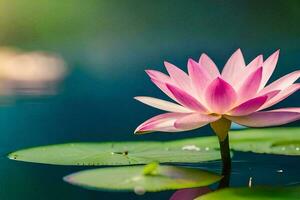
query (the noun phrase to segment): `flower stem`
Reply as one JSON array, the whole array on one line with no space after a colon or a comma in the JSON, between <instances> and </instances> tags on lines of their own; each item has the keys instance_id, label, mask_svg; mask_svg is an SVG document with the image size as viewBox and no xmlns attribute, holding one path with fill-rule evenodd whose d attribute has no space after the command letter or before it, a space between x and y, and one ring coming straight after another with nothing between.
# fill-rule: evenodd
<instances>
[{"instance_id":1,"label":"flower stem","mask_svg":"<svg viewBox=\"0 0 300 200\"><path fill-rule=\"evenodd\" d=\"M218 187L219 189L223 188L228 187L230 182L231 164L231 159L229 143L229 135L228 133L231 125L231 121L225 118L222 118L217 121L210 123L211 127L214 131L215 132L219 139L220 150L222 162L222 173L223 177L220 182Z\"/></svg>"},{"instance_id":2,"label":"flower stem","mask_svg":"<svg viewBox=\"0 0 300 200\"><path fill-rule=\"evenodd\" d=\"M219 140L221 154L222 164L222 173L223 177L220 182L218 188L219 189L227 187L229 187L231 170L231 160L229 142L229 136L228 133L226 137L223 141Z\"/></svg>"}]
</instances>

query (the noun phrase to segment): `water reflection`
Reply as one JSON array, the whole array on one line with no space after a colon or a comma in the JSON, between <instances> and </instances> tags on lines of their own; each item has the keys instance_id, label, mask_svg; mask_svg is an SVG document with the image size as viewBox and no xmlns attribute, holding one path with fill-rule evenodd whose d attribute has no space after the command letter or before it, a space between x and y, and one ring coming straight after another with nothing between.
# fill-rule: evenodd
<instances>
[{"instance_id":1,"label":"water reflection","mask_svg":"<svg viewBox=\"0 0 300 200\"><path fill-rule=\"evenodd\" d=\"M177 191L171 196L170 200L193 200L197 197L201 196L208 193L212 191L209 187L202 187L198 188L192 188L179 190Z\"/></svg>"},{"instance_id":2,"label":"water reflection","mask_svg":"<svg viewBox=\"0 0 300 200\"><path fill-rule=\"evenodd\" d=\"M57 82L61 80L66 73L66 66L62 58L57 55L49 53L39 51L33 52L24 52L20 50L11 48L0 48L0 87L1 95L9 96L12 95L32 95L51 94L55 93L56 86Z\"/></svg>"},{"instance_id":3,"label":"water reflection","mask_svg":"<svg viewBox=\"0 0 300 200\"><path fill-rule=\"evenodd\" d=\"M230 187L245 187L268 186L292 186L300 184L298 177L299 171L297 165L299 158L295 156L271 155L258 154L238 152L234 152L234 155L232 163L232 171L230 175ZM171 196L170 200L176 200L175 196L178 199L190 200L194 199L193 194L197 194L201 188L193 188L195 189L183 190L178 190ZM222 173L221 165L221 161L213 161L208 163L198 164L196 167L194 164L184 165L185 166L194 167L206 170L209 170L218 173ZM218 188L218 184L216 184L211 186L208 192L212 192ZM199 193L198 197L207 193Z\"/></svg>"}]
</instances>

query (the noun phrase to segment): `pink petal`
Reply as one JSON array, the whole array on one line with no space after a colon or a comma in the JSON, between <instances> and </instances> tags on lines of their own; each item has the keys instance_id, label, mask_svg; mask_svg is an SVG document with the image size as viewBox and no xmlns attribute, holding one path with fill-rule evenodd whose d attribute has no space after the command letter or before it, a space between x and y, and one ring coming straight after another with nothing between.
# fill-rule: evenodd
<instances>
[{"instance_id":1,"label":"pink petal","mask_svg":"<svg viewBox=\"0 0 300 200\"><path fill-rule=\"evenodd\" d=\"M288 74L273 82L261 90L260 93L261 94L274 90L281 90L285 89L291 85L298 79L299 79L300 75L300 70L299 70Z\"/></svg>"},{"instance_id":2,"label":"pink petal","mask_svg":"<svg viewBox=\"0 0 300 200\"><path fill-rule=\"evenodd\" d=\"M188 113L192 112L192 111L184 107L174 103L167 101L151 97L141 96L137 96L139 97L133 97L137 100L143 103L156 108L167 111L172 112L184 113Z\"/></svg>"},{"instance_id":3,"label":"pink petal","mask_svg":"<svg viewBox=\"0 0 300 200\"><path fill-rule=\"evenodd\" d=\"M193 60L191 59L189 59L188 64L188 70L192 83L193 87L200 98L204 92L205 89L212 79L210 75L204 68L204 67L199 64Z\"/></svg>"},{"instance_id":4,"label":"pink petal","mask_svg":"<svg viewBox=\"0 0 300 200\"><path fill-rule=\"evenodd\" d=\"M170 77L158 71L154 70L145 70L147 74L148 74L151 79L152 82L161 90L167 95L171 98L176 101L175 97L173 95L166 86L165 83L167 83L174 84Z\"/></svg>"},{"instance_id":5,"label":"pink petal","mask_svg":"<svg viewBox=\"0 0 300 200\"><path fill-rule=\"evenodd\" d=\"M259 68L248 76L237 92L239 96L239 101L241 101L241 102L250 98L254 97L256 94L260 85L260 84L262 77L262 72L263 68L261 67L259 67Z\"/></svg>"},{"instance_id":6,"label":"pink petal","mask_svg":"<svg viewBox=\"0 0 300 200\"><path fill-rule=\"evenodd\" d=\"M207 88L205 93L206 101L206 102L209 107L211 112L221 114L227 111L233 106L236 101L237 97L237 95L235 91L232 86L222 79L220 78L216 78Z\"/></svg>"},{"instance_id":7,"label":"pink petal","mask_svg":"<svg viewBox=\"0 0 300 200\"><path fill-rule=\"evenodd\" d=\"M245 68L245 64L244 59L242 53L240 49L238 49L238 50L234 52L225 65L222 72L222 78L228 82L228 83L233 84L236 82L244 68Z\"/></svg>"},{"instance_id":8,"label":"pink petal","mask_svg":"<svg viewBox=\"0 0 300 200\"><path fill-rule=\"evenodd\" d=\"M177 100L169 89L167 88L166 83L170 84L175 85L175 82L168 76L158 71L154 70L146 70L146 72L150 77L152 82L161 90L168 96L175 101L178 102Z\"/></svg>"},{"instance_id":9,"label":"pink petal","mask_svg":"<svg viewBox=\"0 0 300 200\"><path fill-rule=\"evenodd\" d=\"M154 79L160 82L165 83L172 83L172 81L170 77L163 73L155 70L145 70L145 71L149 76L152 79Z\"/></svg>"},{"instance_id":10,"label":"pink petal","mask_svg":"<svg viewBox=\"0 0 300 200\"><path fill-rule=\"evenodd\" d=\"M266 102L273 98L274 97L278 94L279 94L280 90L273 90L275 91L271 91L267 93L266 93L259 96L267 96L268 97Z\"/></svg>"},{"instance_id":11,"label":"pink petal","mask_svg":"<svg viewBox=\"0 0 300 200\"><path fill-rule=\"evenodd\" d=\"M199 188L191 188L178 190L173 194L169 200L193 200L200 196L205 194L211 192L211 189L208 187L201 187Z\"/></svg>"},{"instance_id":12,"label":"pink petal","mask_svg":"<svg viewBox=\"0 0 300 200\"><path fill-rule=\"evenodd\" d=\"M228 119L232 121L241 125L243 125L251 127L261 127L276 126L286 124L295 121L299 120L300 118L299 108L294 108L292 109L286 108L286 110L282 109L276 110L257 112L256 112L252 114L244 116L224 116Z\"/></svg>"},{"instance_id":13,"label":"pink petal","mask_svg":"<svg viewBox=\"0 0 300 200\"><path fill-rule=\"evenodd\" d=\"M275 69L278 60L279 54L279 50L278 50L275 52L270 56L267 59L263 64L263 75L260 87L261 90L266 84L270 78Z\"/></svg>"},{"instance_id":14,"label":"pink petal","mask_svg":"<svg viewBox=\"0 0 300 200\"><path fill-rule=\"evenodd\" d=\"M284 108L276 109L276 111L285 111L292 112L296 112L300 113L300 107L290 107L288 108Z\"/></svg>"},{"instance_id":15,"label":"pink petal","mask_svg":"<svg viewBox=\"0 0 300 200\"><path fill-rule=\"evenodd\" d=\"M176 132L183 131L174 127L174 124L176 120L188 114L178 113L164 113L151 118L146 121L137 127L135 131L133 132L136 134L141 134L155 131L170 132Z\"/></svg>"},{"instance_id":16,"label":"pink petal","mask_svg":"<svg viewBox=\"0 0 300 200\"><path fill-rule=\"evenodd\" d=\"M238 81L236 81L234 87L236 88L240 88L241 86L249 76L249 74L251 74L255 71L260 67L262 66L263 62L263 57L264 56L260 55L258 56L254 59L244 68L242 73L240 75L238 79Z\"/></svg>"},{"instance_id":17,"label":"pink petal","mask_svg":"<svg viewBox=\"0 0 300 200\"><path fill-rule=\"evenodd\" d=\"M162 91L168 96L172 99L176 101L177 101L177 100L172 93L167 87L165 83L163 82L161 82L155 79L151 79L152 82Z\"/></svg>"},{"instance_id":18,"label":"pink petal","mask_svg":"<svg viewBox=\"0 0 300 200\"><path fill-rule=\"evenodd\" d=\"M287 98L287 97L291 95L295 92L300 89L300 83L296 83L281 91L276 95L265 103L259 110L261 110L272 106Z\"/></svg>"},{"instance_id":19,"label":"pink petal","mask_svg":"<svg viewBox=\"0 0 300 200\"><path fill-rule=\"evenodd\" d=\"M202 54L200 57L199 62L199 64L205 68L210 75L212 79L214 79L218 77L219 75L220 77L220 73L216 65L206 54Z\"/></svg>"},{"instance_id":20,"label":"pink petal","mask_svg":"<svg viewBox=\"0 0 300 200\"><path fill-rule=\"evenodd\" d=\"M266 101L268 98L268 96L261 96L249 100L245 102L234 108L230 111L229 112L231 116L237 116L248 115L254 112L260 108Z\"/></svg>"},{"instance_id":21,"label":"pink petal","mask_svg":"<svg viewBox=\"0 0 300 200\"><path fill-rule=\"evenodd\" d=\"M192 113L176 120L174 126L179 129L190 130L198 128L203 126L209 123L217 120L221 118L221 116L219 115L211 115L196 113Z\"/></svg>"},{"instance_id":22,"label":"pink petal","mask_svg":"<svg viewBox=\"0 0 300 200\"><path fill-rule=\"evenodd\" d=\"M261 55L259 55L254 59L246 66L245 71L245 73L246 71L248 75L249 74L257 70L257 68L261 67L263 63L263 56Z\"/></svg>"},{"instance_id":23,"label":"pink petal","mask_svg":"<svg viewBox=\"0 0 300 200\"><path fill-rule=\"evenodd\" d=\"M191 96L189 94L182 90L172 85L168 84L166 84L167 88L170 90L177 100L179 102L184 106L190 109L195 110L201 112L207 112L207 110L198 100Z\"/></svg>"},{"instance_id":24,"label":"pink petal","mask_svg":"<svg viewBox=\"0 0 300 200\"><path fill-rule=\"evenodd\" d=\"M183 71L174 65L170 63L166 62L164 62L164 64L167 70L170 75L171 78L174 82L179 88L184 90L191 94L192 92L191 80L190 79L188 75Z\"/></svg>"}]
</instances>

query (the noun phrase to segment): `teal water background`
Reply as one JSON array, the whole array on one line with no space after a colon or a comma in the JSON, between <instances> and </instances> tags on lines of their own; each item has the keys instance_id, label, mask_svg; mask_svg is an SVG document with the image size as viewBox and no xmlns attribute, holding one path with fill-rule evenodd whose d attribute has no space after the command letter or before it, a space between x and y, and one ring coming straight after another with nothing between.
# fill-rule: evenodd
<instances>
[{"instance_id":1,"label":"teal water background","mask_svg":"<svg viewBox=\"0 0 300 200\"><path fill-rule=\"evenodd\" d=\"M164 71L163 61L167 60L185 69L188 57L197 59L202 52L206 52L222 68L227 59L237 48L241 48L247 62L262 52L266 57L277 49L281 49L280 59L272 80L300 68L300 52L299 1L270 1L191 1L144 1L132 0L124 1L112 0L108 1L100 0L63 0L59 1L33 0L22 1L14 0L0 0L0 45L17 47L27 50L43 50L56 52L64 57L69 66L69 73L60 88L58 95L44 97L18 98L14 104L0 106L0 200L35 199L51 200L57 199L167 199L173 192L163 192L137 196L132 193L118 193L91 191L70 185L61 180L64 175L83 169L82 167L52 166L10 161L6 158L6 154L17 149L40 145L78 141L168 140L212 134L208 127L184 133L172 134L157 133L141 136L133 136L133 130L146 119L161 112L135 101L133 96L144 95L166 98L150 81L143 70L150 68ZM300 181L299 165L300 161L299 157L256 155L249 153L238 153L235 158L232 184L236 186L247 185L249 177L253 177L253 184L294 184ZM299 93L297 93L275 107L292 106L299 106ZM213 170L219 170L219 162L201 166ZM289 125L300 126L299 121ZM277 173L281 168L284 173Z\"/></svg>"}]
</instances>

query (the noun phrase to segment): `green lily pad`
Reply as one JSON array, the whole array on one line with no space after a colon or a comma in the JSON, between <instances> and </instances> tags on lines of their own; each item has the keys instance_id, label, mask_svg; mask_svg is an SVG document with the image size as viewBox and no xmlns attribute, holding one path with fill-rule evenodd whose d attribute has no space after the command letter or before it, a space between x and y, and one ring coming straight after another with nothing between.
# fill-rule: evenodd
<instances>
[{"instance_id":1,"label":"green lily pad","mask_svg":"<svg viewBox=\"0 0 300 200\"><path fill-rule=\"evenodd\" d=\"M218 137L214 136L202 137L164 142L121 142L99 143L73 143L43 146L20 150L9 154L8 157L13 160L40 163L60 165L123 165L146 164L151 162L168 163L196 163L221 159L220 158ZM300 156L300 128L294 127L281 127L279 128L251 129L247 129L235 131L230 131L230 145L232 150L238 151L274 154Z\"/></svg>"},{"instance_id":2,"label":"green lily pad","mask_svg":"<svg viewBox=\"0 0 300 200\"><path fill-rule=\"evenodd\" d=\"M196 200L214 200L218 199L227 200L263 200L298 200L300 196L300 187L298 186L295 186L291 187L264 187L242 188L230 188L217 191L209 193L203 196L201 196L195 199Z\"/></svg>"},{"instance_id":3,"label":"green lily pad","mask_svg":"<svg viewBox=\"0 0 300 200\"><path fill-rule=\"evenodd\" d=\"M238 131L234 131L230 133L230 142L232 150L241 151L249 151L257 153L277 154L281 155L285 155L300 156L300 128L296 127L279 127L277 128L253 129L247 129Z\"/></svg>"},{"instance_id":4,"label":"green lily pad","mask_svg":"<svg viewBox=\"0 0 300 200\"><path fill-rule=\"evenodd\" d=\"M300 156L300 127L277 127L277 128L249 129L230 131L229 136L231 149L237 151L273 154L285 155ZM199 149L219 149L219 144L217 138L218 137L210 136L208 137L203 137L188 139L172 141L167 144L173 147L186 146L189 145Z\"/></svg>"},{"instance_id":5,"label":"green lily pad","mask_svg":"<svg viewBox=\"0 0 300 200\"><path fill-rule=\"evenodd\" d=\"M20 150L12 153L8 155L9 158L14 160L38 163L61 165L87 165L91 166L110 165L122 165L145 164L152 162L166 163L177 162L193 163L216 160L221 159L218 151L213 149L207 150L203 149L201 150L185 149L180 146L174 147L169 147L168 143L158 142L116 142L114 143L73 143L43 146Z\"/></svg>"},{"instance_id":6,"label":"green lily pad","mask_svg":"<svg viewBox=\"0 0 300 200\"><path fill-rule=\"evenodd\" d=\"M186 188L190 188L210 185L220 180L222 177L214 173L197 169L186 168L171 166L160 166L160 165L152 163L146 166L132 166L120 167L102 168L82 171L67 176L63 179L69 183L91 189L102 190L110 190L133 191L137 193L152 192L167 190L172 190Z\"/></svg>"}]
</instances>

